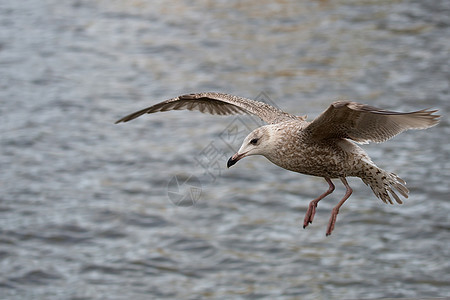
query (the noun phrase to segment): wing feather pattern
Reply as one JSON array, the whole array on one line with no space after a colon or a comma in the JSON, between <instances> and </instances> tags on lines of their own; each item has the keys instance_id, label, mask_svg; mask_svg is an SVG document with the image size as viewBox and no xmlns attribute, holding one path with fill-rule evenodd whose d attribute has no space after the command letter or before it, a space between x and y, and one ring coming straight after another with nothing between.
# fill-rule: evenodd
<instances>
[{"instance_id":1,"label":"wing feather pattern","mask_svg":"<svg viewBox=\"0 0 450 300\"><path fill-rule=\"evenodd\" d=\"M188 94L167 100L128 115L116 121L116 123L127 122L136 118L144 114L174 110L196 110L205 113L216 115L253 114L257 116L267 123L272 124L289 120L302 120L302 117L298 117L287 113L275 107L262 102L228 94L207 92L207 93Z\"/></svg>"},{"instance_id":2,"label":"wing feather pattern","mask_svg":"<svg viewBox=\"0 0 450 300\"><path fill-rule=\"evenodd\" d=\"M379 143L385 141L406 130L413 129L423 129L431 127L439 123L439 115L432 115L438 110L423 110L405 113L383 110L374 107L353 102L342 101L338 101L331 104L328 109L311 122L306 129L311 133L312 137L317 139L340 138L348 138L360 143L367 143L371 141Z\"/></svg>"}]
</instances>

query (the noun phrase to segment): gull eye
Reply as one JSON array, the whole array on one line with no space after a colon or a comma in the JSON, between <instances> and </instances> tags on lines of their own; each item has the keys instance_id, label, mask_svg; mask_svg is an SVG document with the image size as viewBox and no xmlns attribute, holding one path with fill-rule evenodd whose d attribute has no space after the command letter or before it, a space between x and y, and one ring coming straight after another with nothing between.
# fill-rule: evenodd
<instances>
[{"instance_id":1,"label":"gull eye","mask_svg":"<svg viewBox=\"0 0 450 300\"><path fill-rule=\"evenodd\" d=\"M251 140L250 143L250 144L255 145L257 144L258 140L259 139L255 138Z\"/></svg>"}]
</instances>

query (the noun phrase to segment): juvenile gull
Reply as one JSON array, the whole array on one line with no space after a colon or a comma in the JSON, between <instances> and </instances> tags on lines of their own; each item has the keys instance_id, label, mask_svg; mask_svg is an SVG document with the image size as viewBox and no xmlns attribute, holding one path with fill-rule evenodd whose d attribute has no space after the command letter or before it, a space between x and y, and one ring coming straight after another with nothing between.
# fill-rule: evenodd
<instances>
[{"instance_id":1,"label":"juvenile gull","mask_svg":"<svg viewBox=\"0 0 450 300\"><path fill-rule=\"evenodd\" d=\"M186 109L219 115L246 114L256 115L268 124L252 131L244 140L239 150L227 162L228 168L244 157L252 155L263 155L274 164L291 171L309 175L323 177L329 185L328 190L310 203L303 222L304 229L313 221L318 202L334 191L335 187L330 179L339 178L346 188L346 193L337 205L333 208L326 232L327 237L333 231L340 208L353 192L345 177L360 177L366 185L370 186L374 194L385 203L393 204L392 197L398 204L403 203L394 190L407 199L409 191L404 181L395 174L378 168L363 149L356 145L371 142L381 143L408 129L426 129L439 123L439 115L433 115L437 110L423 110L405 113L384 110L354 102L342 101L333 102L326 110L311 122L306 121L306 117L295 116L265 103L223 93L206 92L179 96L154 105L121 118L116 123L127 122L147 113Z\"/></svg>"}]
</instances>

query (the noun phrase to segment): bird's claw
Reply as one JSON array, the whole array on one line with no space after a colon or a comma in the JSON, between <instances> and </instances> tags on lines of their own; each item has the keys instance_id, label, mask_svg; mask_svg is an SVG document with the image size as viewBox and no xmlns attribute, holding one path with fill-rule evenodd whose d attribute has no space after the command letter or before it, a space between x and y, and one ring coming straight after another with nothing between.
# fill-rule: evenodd
<instances>
[{"instance_id":1,"label":"bird's claw","mask_svg":"<svg viewBox=\"0 0 450 300\"><path fill-rule=\"evenodd\" d=\"M337 210L333 209L329 222L327 227L326 236L332 235L331 234L334 229L337 217L339 210Z\"/></svg>"},{"instance_id":2,"label":"bird's claw","mask_svg":"<svg viewBox=\"0 0 450 300\"><path fill-rule=\"evenodd\" d=\"M318 203L311 202L309 205L308 209L305 215L303 226L304 230L310 223L311 225L314 218L316 210L317 204Z\"/></svg>"}]
</instances>

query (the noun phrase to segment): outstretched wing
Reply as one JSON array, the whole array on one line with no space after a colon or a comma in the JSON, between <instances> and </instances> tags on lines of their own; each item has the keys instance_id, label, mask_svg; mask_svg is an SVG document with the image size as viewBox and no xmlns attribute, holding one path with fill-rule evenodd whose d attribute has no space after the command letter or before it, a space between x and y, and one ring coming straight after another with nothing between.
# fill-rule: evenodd
<instances>
[{"instance_id":1,"label":"outstretched wing","mask_svg":"<svg viewBox=\"0 0 450 300\"><path fill-rule=\"evenodd\" d=\"M248 99L232 95L221 93L206 92L206 93L189 94L170 99L159 103L121 118L114 123L126 122L134 119L144 114L174 110L180 110L184 109L191 110L197 110L204 113L219 115L248 114L252 114L257 116L267 123L272 124L288 120L298 120L302 118L287 113L277 108L262 102Z\"/></svg>"},{"instance_id":2,"label":"outstretched wing","mask_svg":"<svg viewBox=\"0 0 450 300\"><path fill-rule=\"evenodd\" d=\"M383 142L408 129L426 129L439 123L439 115L432 115L438 110L422 110L413 112L405 113L383 110L373 107L353 102L338 101L331 104L329 108L310 123L306 128L314 138L318 139L339 138L348 138L360 143L367 143L371 141L379 143Z\"/></svg>"}]
</instances>

